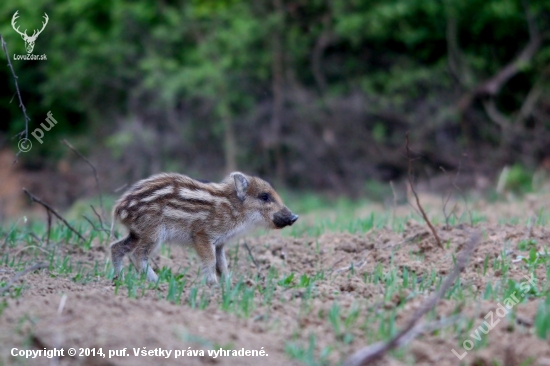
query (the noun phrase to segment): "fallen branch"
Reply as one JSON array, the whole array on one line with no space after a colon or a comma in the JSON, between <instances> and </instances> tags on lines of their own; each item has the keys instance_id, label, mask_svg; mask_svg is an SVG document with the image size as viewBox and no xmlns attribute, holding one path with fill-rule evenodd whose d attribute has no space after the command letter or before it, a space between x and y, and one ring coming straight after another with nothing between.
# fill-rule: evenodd
<instances>
[{"instance_id":1,"label":"fallen branch","mask_svg":"<svg viewBox=\"0 0 550 366\"><path fill-rule=\"evenodd\" d=\"M43 206L48 212L50 212L60 220L74 233L82 240L85 241L85 238L76 230L59 214L49 205L38 198L32 194L24 188L23 187L23 191L28 195L31 200L31 201L36 202Z\"/></svg>"},{"instance_id":2,"label":"fallen branch","mask_svg":"<svg viewBox=\"0 0 550 366\"><path fill-rule=\"evenodd\" d=\"M335 262L329 270L328 268L328 272L331 273L333 272L335 267L336 267L336 265L343 261L346 258L341 258Z\"/></svg>"},{"instance_id":3,"label":"fallen branch","mask_svg":"<svg viewBox=\"0 0 550 366\"><path fill-rule=\"evenodd\" d=\"M367 255L361 260L355 263L352 262L349 266L342 267L334 271L335 275L336 274L343 272L346 272L350 270L354 270L362 268L366 263L366 257L367 259L369 253L367 253Z\"/></svg>"},{"instance_id":4,"label":"fallen branch","mask_svg":"<svg viewBox=\"0 0 550 366\"><path fill-rule=\"evenodd\" d=\"M33 249L31 248L37 249L43 252L48 255L52 255L50 254L52 253L44 249L39 246L31 245L30 245L20 249L13 254L13 257L16 257L21 253L28 249Z\"/></svg>"},{"instance_id":5,"label":"fallen branch","mask_svg":"<svg viewBox=\"0 0 550 366\"><path fill-rule=\"evenodd\" d=\"M29 273L39 269L46 268L48 267L48 264L44 262L40 262L28 267L14 275L15 276L11 278L6 285L1 288L0 289L0 295L1 295L5 292L17 281L22 277Z\"/></svg>"},{"instance_id":6,"label":"fallen branch","mask_svg":"<svg viewBox=\"0 0 550 366\"><path fill-rule=\"evenodd\" d=\"M418 336L425 333L435 331L446 327L457 322L462 317L458 315L453 316L428 323L421 323L414 326L408 334L399 341L399 346L403 346L409 343L413 340Z\"/></svg>"},{"instance_id":7,"label":"fallen branch","mask_svg":"<svg viewBox=\"0 0 550 366\"><path fill-rule=\"evenodd\" d=\"M62 142L64 144L82 159L91 167L96 183L99 194L100 204L102 215L104 215L104 208L103 203L102 192L100 186L99 180L95 166L84 156L65 139L63 139ZM100 226L103 228L103 225Z\"/></svg>"},{"instance_id":8,"label":"fallen branch","mask_svg":"<svg viewBox=\"0 0 550 366\"><path fill-rule=\"evenodd\" d=\"M434 309L438 302L454 283L466 266L472 253L480 241L480 237L479 233L474 233L471 237L469 242L463 248L452 271L443 282L438 291L433 294L428 300L426 300L407 322L404 328L388 341L384 342L379 342L359 350L344 362L343 366L360 366L369 365L385 356L387 352L403 343L404 340L409 341L420 334L418 322L425 314Z\"/></svg>"},{"instance_id":9,"label":"fallen branch","mask_svg":"<svg viewBox=\"0 0 550 366\"><path fill-rule=\"evenodd\" d=\"M435 238L437 245L443 250L443 246L437 232L427 216L423 208L420 203L418 195L414 187L412 176L412 161L410 153L409 144L409 131L406 134L406 150L408 162L408 177L409 185L414 196L418 207L420 211L425 222L426 222Z\"/></svg>"}]
</instances>

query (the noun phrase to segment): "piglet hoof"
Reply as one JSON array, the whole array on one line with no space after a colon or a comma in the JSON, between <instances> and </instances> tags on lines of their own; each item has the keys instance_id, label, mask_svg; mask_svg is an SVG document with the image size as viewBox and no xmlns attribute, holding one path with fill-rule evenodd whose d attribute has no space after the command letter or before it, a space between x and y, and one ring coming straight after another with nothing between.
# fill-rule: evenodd
<instances>
[{"instance_id":1,"label":"piglet hoof","mask_svg":"<svg viewBox=\"0 0 550 366\"><path fill-rule=\"evenodd\" d=\"M212 287L219 287L219 284L217 279L215 275L213 276L209 276L205 278L205 279L207 286Z\"/></svg>"},{"instance_id":2,"label":"piglet hoof","mask_svg":"<svg viewBox=\"0 0 550 366\"><path fill-rule=\"evenodd\" d=\"M112 286L116 286L118 284L120 285L124 279L124 275L122 274L117 274L119 275L115 275L112 279Z\"/></svg>"}]
</instances>

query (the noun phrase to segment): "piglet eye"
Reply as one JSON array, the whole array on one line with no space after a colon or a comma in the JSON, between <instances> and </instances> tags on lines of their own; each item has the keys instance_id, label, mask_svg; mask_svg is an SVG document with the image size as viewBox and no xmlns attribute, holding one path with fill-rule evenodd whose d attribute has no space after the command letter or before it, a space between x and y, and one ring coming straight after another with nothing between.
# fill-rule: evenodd
<instances>
[{"instance_id":1,"label":"piglet eye","mask_svg":"<svg viewBox=\"0 0 550 366\"><path fill-rule=\"evenodd\" d=\"M269 193L264 192L264 193L259 194L258 198L263 201L265 202L269 202L271 199L271 195L270 197Z\"/></svg>"}]
</instances>

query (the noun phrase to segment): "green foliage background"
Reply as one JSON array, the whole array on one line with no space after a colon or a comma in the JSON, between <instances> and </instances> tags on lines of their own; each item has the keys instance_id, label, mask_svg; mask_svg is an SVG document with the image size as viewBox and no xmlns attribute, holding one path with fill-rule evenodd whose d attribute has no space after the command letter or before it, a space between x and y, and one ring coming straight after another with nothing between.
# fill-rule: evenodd
<instances>
[{"instance_id":1,"label":"green foliage background","mask_svg":"<svg viewBox=\"0 0 550 366\"><path fill-rule=\"evenodd\" d=\"M405 172L402 150L406 130L428 165L457 168L464 151L491 167L517 161L534 167L550 155L545 147L550 140L550 100L548 96L550 1L538 0L523 3L515 0L385 0L305 1L301 0L221 1L79 1L23 0L0 3L0 29L11 55L25 53L23 40L11 27L11 16L18 10L21 29L39 28L45 11L50 22L37 39L34 54L47 54L47 61L12 61L31 117L31 132L51 110L59 122L44 144L25 157L24 164L39 166L61 154L60 136L70 136L87 154L110 157L101 169L109 171L109 166L123 167L124 174L137 178L153 171L170 169L216 176L230 165L232 144L236 145L235 163L238 168L263 174L296 186L357 189L367 178L392 179ZM482 107L483 95L462 111L459 106L461 99L512 61L529 41L525 7L529 9L542 36L541 47L495 95L497 106L515 128L509 143L503 141L502 127L497 126ZM8 67L0 68L1 142L15 149L16 142L9 139L25 126L22 115L13 99L14 87ZM528 118L515 119L534 86L542 90ZM460 52L455 74L449 70L454 43Z\"/></svg>"}]
</instances>

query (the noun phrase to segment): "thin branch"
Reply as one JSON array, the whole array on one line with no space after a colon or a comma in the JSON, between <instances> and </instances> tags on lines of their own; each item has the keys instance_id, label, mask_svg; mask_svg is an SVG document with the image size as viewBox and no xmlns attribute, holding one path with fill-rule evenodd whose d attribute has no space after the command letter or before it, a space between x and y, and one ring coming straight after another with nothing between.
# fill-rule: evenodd
<instances>
[{"instance_id":1,"label":"thin branch","mask_svg":"<svg viewBox=\"0 0 550 366\"><path fill-rule=\"evenodd\" d=\"M28 116L23 102L17 80L18 78L16 75L10 59L8 50L7 49L7 45L0 33L0 40L8 62L8 65L11 71L16 89L16 93L18 96L19 102L19 106L23 112L25 123L25 129L15 136L19 136L24 133L25 139L28 139L28 125L31 119ZM16 155L12 165L16 163L17 159L21 152L21 150L19 150Z\"/></svg>"},{"instance_id":2,"label":"thin branch","mask_svg":"<svg viewBox=\"0 0 550 366\"><path fill-rule=\"evenodd\" d=\"M104 215L104 211L102 193L96 168L95 167L90 161L77 150L65 139L63 139L62 142L64 144L82 159L90 166L93 172L99 194L100 202L100 206L102 214L103 215Z\"/></svg>"},{"instance_id":3,"label":"thin branch","mask_svg":"<svg viewBox=\"0 0 550 366\"><path fill-rule=\"evenodd\" d=\"M403 343L404 340L412 340L411 332L415 336L419 335L417 323L425 314L434 309L439 301L454 283L466 266L472 253L477 246L480 240L480 233L474 233L460 254L452 271L443 282L438 291L433 294L429 299L424 302L408 321L403 329L387 342L379 342L358 351L346 360L343 365L346 366L358 366L369 365L373 362L382 358L387 352Z\"/></svg>"},{"instance_id":4,"label":"thin branch","mask_svg":"<svg viewBox=\"0 0 550 366\"><path fill-rule=\"evenodd\" d=\"M17 281L22 277L29 273L39 269L46 268L48 267L48 264L44 262L40 262L28 267L23 270L19 272L10 279L6 285L1 288L0 289L0 295L1 295L5 292Z\"/></svg>"},{"instance_id":5,"label":"thin branch","mask_svg":"<svg viewBox=\"0 0 550 366\"><path fill-rule=\"evenodd\" d=\"M462 318L460 315L455 315L450 317L428 323L424 323L418 324L404 337L399 341L399 346L403 346L407 344L413 340L420 335L426 333L441 329L455 323Z\"/></svg>"},{"instance_id":6,"label":"thin branch","mask_svg":"<svg viewBox=\"0 0 550 366\"><path fill-rule=\"evenodd\" d=\"M525 235L524 240L529 240L533 235L533 229L538 219L538 216L535 214L531 216L530 215L527 227L527 230Z\"/></svg>"},{"instance_id":7,"label":"thin branch","mask_svg":"<svg viewBox=\"0 0 550 366\"><path fill-rule=\"evenodd\" d=\"M85 241L85 238L76 230L59 214L49 205L38 198L32 194L24 188L23 187L23 191L28 195L31 200L31 201L36 202L43 206L44 208L50 212L60 220L74 233L82 240Z\"/></svg>"},{"instance_id":8,"label":"thin branch","mask_svg":"<svg viewBox=\"0 0 550 366\"><path fill-rule=\"evenodd\" d=\"M361 260L355 263L352 262L349 266L342 267L334 271L335 275L336 274L343 272L346 272L352 270L360 269L365 265L367 261L366 260L368 256L371 253L367 253L367 255Z\"/></svg>"},{"instance_id":9,"label":"thin branch","mask_svg":"<svg viewBox=\"0 0 550 366\"><path fill-rule=\"evenodd\" d=\"M82 215L86 221L88 221L92 227L95 231L102 231L108 233L109 233L109 230L104 228L105 227L100 226L99 228L95 226L95 225L92 220L85 215Z\"/></svg>"},{"instance_id":10,"label":"thin branch","mask_svg":"<svg viewBox=\"0 0 550 366\"><path fill-rule=\"evenodd\" d=\"M51 213L48 209L47 211L47 231L46 236L47 234L46 242L46 246L49 246L50 237L51 229L52 218Z\"/></svg>"},{"instance_id":11,"label":"thin branch","mask_svg":"<svg viewBox=\"0 0 550 366\"><path fill-rule=\"evenodd\" d=\"M445 220L445 228L448 229L450 228L449 222L451 217L454 215L456 218L456 214L454 213L456 206L456 202L455 204L451 210L449 214L447 214L447 205L452 195L452 189L449 189L449 191L448 195L442 197L443 207L442 209ZM445 169L441 166L440 165L440 169L446 174L446 173Z\"/></svg>"},{"instance_id":12,"label":"thin branch","mask_svg":"<svg viewBox=\"0 0 550 366\"><path fill-rule=\"evenodd\" d=\"M26 109L23 102L20 91L17 81L18 78L15 72L9 56L9 53L7 49L7 45L1 34L0 38L4 52L5 52L9 67L12 73L14 79L14 83L16 88L16 92L19 100L19 106L24 114L25 124L25 128L24 132L25 134L25 138L28 138L28 123L31 119L27 116Z\"/></svg>"},{"instance_id":13,"label":"thin branch","mask_svg":"<svg viewBox=\"0 0 550 366\"><path fill-rule=\"evenodd\" d=\"M508 129L511 124L511 122L505 115L500 112L496 106L494 99L493 97L483 100L483 105L486 112L489 118L496 124L500 127L504 134Z\"/></svg>"},{"instance_id":14,"label":"thin branch","mask_svg":"<svg viewBox=\"0 0 550 366\"><path fill-rule=\"evenodd\" d=\"M32 237L40 244L43 245L43 243L41 239L33 232L32 231L28 234Z\"/></svg>"},{"instance_id":15,"label":"thin branch","mask_svg":"<svg viewBox=\"0 0 550 366\"><path fill-rule=\"evenodd\" d=\"M113 192L116 193L125 188L128 184L126 183L121 186L115 189Z\"/></svg>"},{"instance_id":16,"label":"thin branch","mask_svg":"<svg viewBox=\"0 0 550 366\"><path fill-rule=\"evenodd\" d=\"M472 213L469 207L468 208L468 203L466 197L464 193L458 186L456 182L458 178L459 172L460 174L461 163L459 163L459 165L456 176L452 183L456 190L458 191L464 202L465 207L470 219L470 226L472 227L474 226L474 222Z\"/></svg>"},{"instance_id":17,"label":"thin branch","mask_svg":"<svg viewBox=\"0 0 550 366\"><path fill-rule=\"evenodd\" d=\"M260 267L254 257L250 248L246 242L244 242L244 246L248 252L249 255L253 263L258 270L260 270Z\"/></svg>"},{"instance_id":18,"label":"thin branch","mask_svg":"<svg viewBox=\"0 0 550 366\"><path fill-rule=\"evenodd\" d=\"M395 220L397 206L397 202L398 200L394 185L392 180L391 179L389 183L392 191L393 197L393 202L392 213L391 222L389 226L390 230L393 226L393 224Z\"/></svg>"},{"instance_id":19,"label":"thin branch","mask_svg":"<svg viewBox=\"0 0 550 366\"><path fill-rule=\"evenodd\" d=\"M34 245L30 245L17 250L13 255L13 257L16 257L21 253L28 249L35 248L33 249L37 249L43 252L48 255L51 255L51 252L42 248L39 246Z\"/></svg>"},{"instance_id":20,"label":"thin branch","mask_svg":"<svg viewBox=\"0 0 550 366\"><path fill-rule=\"evenodd\" d=\"M540 82L534 85L527 95L522 105L517 117L517 121L522 121L528 118L532 114L535 107L539 99L543 94L543 89Z\"/></svg>"},{"instance_id":21,"label":"thin branch","mask_svg":"<svg viewBox=\"0 0 550 366\"><path fill-rule=\"evenodd\" d=\"M412 176L412 161L409 146L409 133L407 130L406 137L406 150L408 161L408 178L410 187L413 194L415 198L417 206L421 213L424 220L429 227L435 239L438 246L443 250L443 246L437 232L427 216L422 206L421 206L419 198L414 187Z\"/></svg>"},{"instance_id":22,"label":"thin branch","mask_svg":"<svg viewBox=\"0 0 550 366\"><path fill-rule=\"evenodd\" d=\"M488 80L478 88L477 93L486 93L490 95L496 95L502 86L504 84L517 73L520 71L522 66L530 61L537 52L542 42L542 37L537 27L533 16L528 7L527 1L523 1L530 40L523 50L520 53L517 58L508 64L498 72L495 76Z\"/></svg>"},{"instance_id":23,"label":"thin branch","mask_svg":"<svg viewBox=\"0 0 550 366\"><path fill-rule=\"evenodd\" d=\"M506 83L522 69L523 65L530 62L539 50L542 43L542 37L532 13L529 9L528 0L523 0L523 4L529 35L529 41L517 57L502 68L494 75L489 79L482 83L472 91L463 96L459 103L459 107L463 112L467 110L476 98L487 95L492 97L498 94L504 84Z\"/></svg>"},{"instance_id":24,"label":"thin branch","mask_svg":"<svg viewBox=\"0 0 550 366\"><path fill-rule=\"evenodd\" d=\"M335 267L336 267L336 265L343 261L344 261L345 258L343 257L341 258L334 263L330 269L328 269L328 272L331 273L333 272Z\"/></svg>"},{"instance_id":25,"label":"thin branch","mask_svg":"<svg viewBox=\"0 0 550 366\"><path fill-rule=\"evenodd\" d=\"M311 61L312 73L319 89L323 94L327 88L327 84L326 77L323 72L322 63L323 55L326 49L338 39L336 35L329 29L330 17L326 15L323 20L323 31L317 39L313 48L311 55Z\"/></svg>"},{"instance_id":26,"label":"thin branch","mask_svg":"<svg viewBox=\"0 0 550 366\"><path fill-rule=\"evenodd\" d=\"M98 229L92 221L87 216L83 214L83 218L92 226L93 230L100 232L101 231L105 231L109 232L109 231L102 228L100 228Z\"/></svg>"},{"instance_id":27,"label":"thin branch","mask_svg":"<svg viewBox=\"0 0 550 366\"><path fill-rule=\"evenodd\" d=\"M458 167L457 172L454 179L451 179L451 183L455 190L459 192L459 194L464 202L465 207L470 219L470 226L473 227L474 225L472 213L468 205L467 199L463 191L458 187L457 182L460 172L462 164L461 160ZM448 173L447 172L443 167L439 168L446 174ZM456 218L456 213L455 216Z\"/></svg>"},{"instance_id":28,"label":"thin branch","mask_svg":"<svg viewBox=\"0 0 550 366\"><path fill-rule=\"evenodd\" d=\"M101 215L98 213L93 205L90 205L94 213L98 219L99 220L100 226L103 231L109 232L109 230L108 230L104 227Z\"/></svg>"},{"instance_id":29,"label":"thin branch","mask_svg":"<svg viewBox=\"0 0 550 366\"><path fill-rule=\"evenodd\" d=\"M449 1L444 1L446 17L446 37L448 60L448 64L450 75L465 89L470 89L473 83L472 73L466 62L462 51L460 48L458 40L458 18L457 11Z\"/></svg>"}]
</instances>

